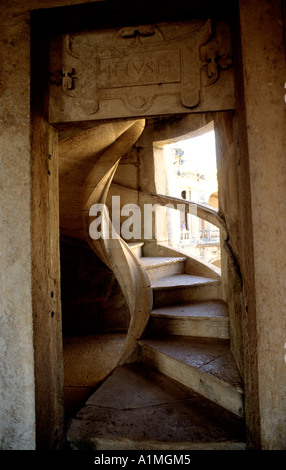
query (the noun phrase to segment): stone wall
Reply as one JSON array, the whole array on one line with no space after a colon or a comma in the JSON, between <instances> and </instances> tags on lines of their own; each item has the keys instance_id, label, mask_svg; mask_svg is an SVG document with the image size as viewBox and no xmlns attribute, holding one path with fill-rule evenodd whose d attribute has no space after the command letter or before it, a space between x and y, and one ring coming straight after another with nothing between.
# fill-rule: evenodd
<instances>
[{"instance_id":1,"label":"stone wall","mask_svg":"<svg viewBox=\"0 0 286 470\"><path fill-rule=\"evenodd\" d=\"M1 322L1 379L0 444L2 448L21 448L28 449L34 446L35 432L34 371L33 336L31 283L30 186L30 116L29 88L30 84L29 55L29 12L22 12L14 16L8 5L6 10L0 12L3 23L0 28L1 54L1 183Z\"/></svg>"},{"instance_id":2,"label":"stone wall","mask_svg":"<svg viewBox=\"0 0 286 470\"><path fill-rule=\"evenodd\" d=\"M36 442L35 390L33 328L34 324L33 317L34 290L32 287L38 280L33 273L32 258L32 248L34 248L31 231L31 137L30 104L30 12L35 9L61 6L69 4L87 3L89 0L52 0L48 2L42 0L12 1L8 0L0 4L1 26L0 30L1 78L0 86L1 104L1 187L2 194L1 217L1 379L0 424L0 449L35 449ZM46 300L46 315L51 314L51 300L50 293ZM38 206L45 198L43 185L42 195L38 194ZM41 241L38 246L41 251ZM48 331L44 337L48 337Z\"/></svg>"},{"instance_id":3,"label":"stone wall","mask_svg":"<svg viewBox=\"0 0 286 470\"><path fill-rule=\"evenodd\" d=\"M285 352L286 322L285 285L286 279L285 258L286 242L285 233L286 227L285 206L286 168L285 150L286 146L286 126L284 93L285 71L285 45L283 38L282 2L276 0L271 2L255 0L251 1L240 0L240 18L243 76L240 85L244 90L245 98L245 108L239 111L244 114L246 127L244 136L241 140L241 176L245 178L246 167L245 156L245 148L248 152L250 184L249 191L243 193L244 213L251 213L248 225L243 227L244 239L242 249L244 256L243 262L245 315L246 348L250 354L245 365L253 383L256 379L260 418L261 446L265 449L286 449L286 373ZM254 271L250 267L253 235L253 249ZM253 275L254 284L250 281Z\"/></svg>"},{"instance_id":4,"label":"stone wall","mask_svg":"<svg viewBox=\"0 0 286 470\"><path fill-rule=\"evenodd\" d=\"M50 272L58 272L59 259L50 259L50 249L57 253L57 236L45 239L41 226L56 173L48 184L46 172L43 186L37 184L38 194L34 190L34 183L39 175L34 172L38 167L43 175L47 165L46 146L31 154L30 92L30 12L35 9L85 3L89 0L28 0L24 2L7 0L0 5L1 96L2 104L1 138L2 162L1 175L2 191L1 258L2 281L1 288L1 349L2 365L1 376L0 431L2 449L36 449L36 426L47 433L41 439L41 448L57 448L62 438L61 400L59 393L62 380L61 364L56 362L61 350L60 344L56 344L59 326L55 327L52 319L59 318L59 282L49 278L45 260L55 263ZM285 187L285 106L284 99L285 61L281 1L239 0L242 62L239 83L238 135L240 184L241 259L243 280L244 308L243 331L245 370L247 390L246 409L249 434L249 445L266 449L286 449L285 408L286 369L285 362L285 264L282 257L285 252L285 216L283 191ZM46 362L54 366L56 392L53 396L54 384L47 375L42 385L48 384L49 400L45 406L45 417L40 428L41 416L37 402L38 390ZM57 216L55 212L44 227L57 226ZM38 321L37 314L49 319L46 325ZM33 335L34 325L41 328L41 336ZM53 417L46 423L50 403ZM37 339L37 355L34 354L34 339ZM47 129L45 125L41 131L44 140ZM50 281L45 286L42 279Z\"/></svg>"}]
</instances>

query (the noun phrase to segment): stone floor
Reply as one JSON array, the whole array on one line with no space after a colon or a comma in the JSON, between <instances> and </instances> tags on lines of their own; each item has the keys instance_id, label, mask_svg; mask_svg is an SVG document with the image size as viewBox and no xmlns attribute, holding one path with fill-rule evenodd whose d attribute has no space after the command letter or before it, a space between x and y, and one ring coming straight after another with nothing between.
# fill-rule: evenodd
<instances>
[{"instance_id":1,"label":"stone floor","mask_svg":"<svg viewBox=\"0 0 286 470\"><path fill-rule=\"evenodd\" d=\"M120 334L116 334L81 336L73 336L64 338L63 344L64 352L64 393L65 415L66 421L76 414L76 413L85 403L89 397L98 386L113 369L116 365L116 360L119 356L125 340L125 334Z\"/></svg>"},{"instance_id":2,"label":"stone floor","mask_svg":"<svg viewBox=\"0 0 286 470\"><path fill-rule=\"evenodd\" d=\"M64 391L68 446L72 449L122 450L145 449L175 449L244 449L245 442L243 424L239 418L199 395L165 376L146 364L138 363L116 367L116 361L124 344L125 334L111 334L80 337L69 337L64 339L64 359L65 381Z\"/></svg>"},{"instance_id":3,"label":"stone floor","mask_svg":"<svg viewBox=\"0 0 286 470\"><path fill-rule=\"evenodd\" d=\"M242 421L230 413L175 382L142 363L136 363L116 368L100 388L89 399L86 404L71 422L68 431L68 441L72 449L121 450L143 449L147 450L166 449L172 450L195 449L209 450L220 449L244 449L244 434Z\"/></svg>"}]
</instances>

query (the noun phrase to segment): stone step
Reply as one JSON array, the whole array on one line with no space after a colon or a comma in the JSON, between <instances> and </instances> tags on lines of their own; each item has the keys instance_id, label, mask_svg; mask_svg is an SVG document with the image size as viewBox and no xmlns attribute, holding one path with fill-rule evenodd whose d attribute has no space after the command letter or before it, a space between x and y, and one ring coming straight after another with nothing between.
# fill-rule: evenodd
<instances>
[{"instance_id":1,"label":"stone step","mask_svg":"<svg viewBox=\"0 0 286 470\"><path fill-rule=\"evenodd\" d=\"M229 325L228 308L225 302L217 300L218 301L206 301L160 307L153 309L149 322L148 329L151 333L158 332L174 335L179 335L214 338L229 339Z\"/></svg>"},{"instance_id":2,"label":"stone step","mask_svg":"<svg viewBox=\"0 0 286 470\"><path fill-rule=\"evenodd\" d=\"M241 419L163 375L149 366L139 363L134 363L128 365L117 367L102 385L88 400L85 405L70 422L67 431L67 441L72 450L220 450L245 450L245 442L244 425Z\"/></svg>"},{"instance_id":3,"label":"stone step","mask_svg":"<svg viewBox=\"0 0 286 470\"><path fill-rule=\"evenodd\" d=\"M180 274L184 273L185 269L185 263L186 257L141 257L140 260L142 264L145 268L148 274L150 281L152 282L159 279L163 277L170 276L176 274Z\"/></svg>"},{"instance_id":4,"label":"stone step","mask_svg":"<svg viewBox=\"0 0 286 470\"><path fill-rule=\"evenodd\" d=\"M144 338L139 341L140 352L142 361L156 368L160 372L173 379L219 405L238 416L243 417L244 411L244 396L242 382L235 363L229 348L229 342L225 340L213 340L205 338L204 339L184 336L173 336L158 337Z\"/></svg>"},{"instance_id":5,"label":"stone step","mask_svg":"<svg viewBox=\"0 0 286 470\"><path fill-rule=\"evenodd\" d=\"M130 248L137 257L140 258L142 257L142 249L144 245L144 242L136 242L132 243L128 243L129 248Z\"/></svg>"},{"instance_id":6,"label":"stone step","mask_svg":"<svg viewBox=\"0 0 286 470\"><path fill-rule=\"evenodd\" d=\"M221 281L215 279L187 274L177 274L165 277L152 281L151 285L153 292L154 308L170 305L174 305L178 303L183 303L208 300L217 300L221 299Z\"/></svg>"}]
</instances>

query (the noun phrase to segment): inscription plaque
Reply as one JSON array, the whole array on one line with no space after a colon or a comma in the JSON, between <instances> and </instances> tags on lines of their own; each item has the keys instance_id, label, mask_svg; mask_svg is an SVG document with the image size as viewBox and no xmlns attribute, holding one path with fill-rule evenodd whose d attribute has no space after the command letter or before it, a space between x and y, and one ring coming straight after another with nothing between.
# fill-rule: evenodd
<instances>
[{"instance_id":1,"label":"inscription plaque","mask_svg":"<svg viewBox=\"0 0 286 470\"><path fill-rule=\"evenodd\" d=\"M181 77L180 68L180 50L169 51L155 51L151 53L140 53L135 56L131 55L123 58L117 57L99 60L98 88L114 88L139 85L148 85L162 83L169 83L180 82Z\"/></svg>"},{"instance_id":2,"label":"inscription plaque","mask_svg":"<svg viewBox=\"0 0 286 470\"><path fill-rule=\"evenodd\" d=\"M134 116L182 113L233 109L235 105L233 85L231 45L228 25L221 23L216 24L215 35L210 20L203 22L166 23L155 25L144 25L111 30L98 31L59 36L52 42L50 53L50 123Z\"/></svg>"}]
</instances>

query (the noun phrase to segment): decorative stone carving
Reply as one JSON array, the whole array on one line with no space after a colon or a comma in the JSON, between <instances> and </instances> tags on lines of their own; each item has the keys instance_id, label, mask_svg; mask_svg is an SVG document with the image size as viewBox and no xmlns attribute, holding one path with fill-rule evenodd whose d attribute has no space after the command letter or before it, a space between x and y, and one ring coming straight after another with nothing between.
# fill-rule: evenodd
<instances>
[{"instance_id":1,"label":"decorative stone carving","mask_svg":"<svg viewBox=\"0 0 286 470\"><path fill-rule=\"evenodd\" d=\"M231 49L228 26L221 23L213 30L211 20L204 22L191 22L125 27L118 30L107 30L66 35L56 38L51 45L50 62L50 122L61 122L136 116L166 114L233 109L235 103L233 86Z\"/></svg>"}]
</instances>

